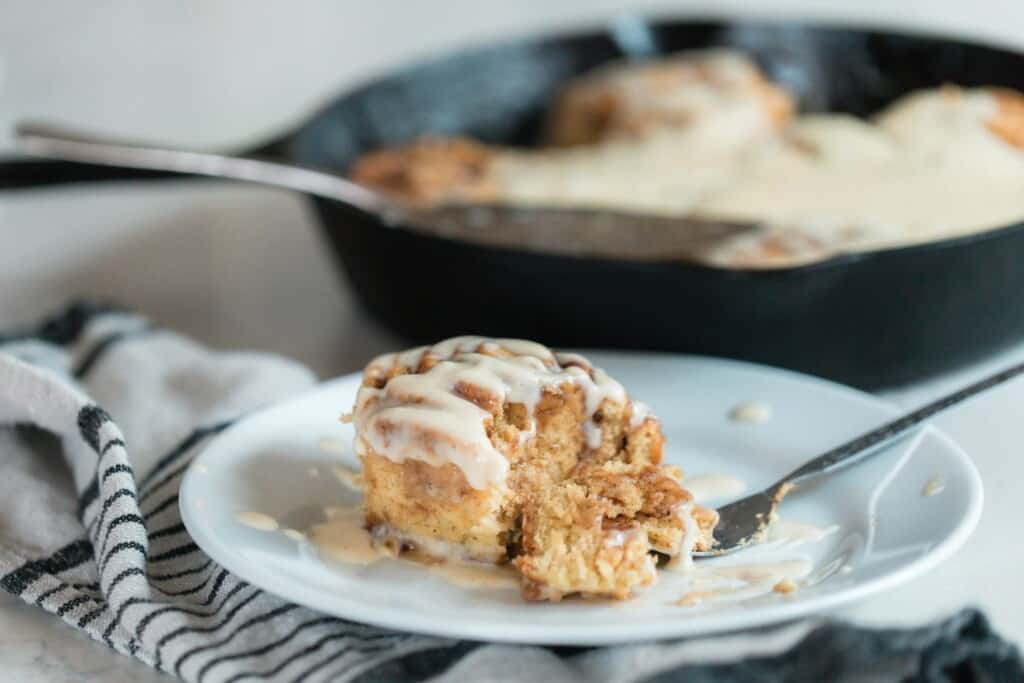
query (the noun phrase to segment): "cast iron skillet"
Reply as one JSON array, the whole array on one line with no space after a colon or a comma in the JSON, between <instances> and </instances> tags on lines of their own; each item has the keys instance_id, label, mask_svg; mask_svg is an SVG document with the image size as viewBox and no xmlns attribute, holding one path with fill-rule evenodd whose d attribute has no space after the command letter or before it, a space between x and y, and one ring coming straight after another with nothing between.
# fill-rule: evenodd
<instances>
[{"instance_id":1,"label":"cast iron skillet","mask_svg":"<svg viewBox=\"0 0 1024 683\"><path fill-rule=\"evenodd\" d=\"M746 359L786 367L869 388L903 383L979 358L1023 337L1024 315L1018 296L1024 289L1024 222L976 235L915 246L842 256L817 264L771 271L737 271L669 262L639 262L558 256L478 246L383 226L370 217L325 200L313 198L323 227L353 286L373 316L412 342L423 343L457 334L472 333L533 338L552 345L680 351ZM362 152L425 134L469 134L496 143L528 145L537 141L541 113L553 92L566 78L624 53L622 30L523 40L461 53L391 74L340 97L296 130L252 152L312 166L343 170ZM1004 85L1024 90L1024 54L958 41L898 33L784 23L666 21L631 29L626 41L660 53L713 45L733 45L755 56L771 75L798 96L803 109L870 114L906 91L951 82L966 85ZM81 165L28 161L0 166L0 188L98 179L156 177L163 174Z\"/></svg>"}]
</instances>

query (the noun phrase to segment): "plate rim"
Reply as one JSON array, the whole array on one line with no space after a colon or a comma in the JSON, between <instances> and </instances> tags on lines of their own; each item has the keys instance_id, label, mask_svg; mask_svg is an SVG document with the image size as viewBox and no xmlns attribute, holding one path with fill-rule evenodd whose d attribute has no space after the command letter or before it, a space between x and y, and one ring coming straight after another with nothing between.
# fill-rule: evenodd
<instances>
[{"instance_id":1,"label":"plate rim","mask_svg":"<svg viewBox=\"0 0 1024 683\"><path fill-rule=\"evenodd\" d=\"M199 470L193 466L213 451L218 444L266 414L343 384L360 380L360 371L333 378L252 412L216 436L190 461L180 487L178 504L183 523L197 545L216 562L240 578L280 598L322 612L374 626L427 636L512 644L584 646L612 645L678 637L700 637L733 631L776 625L804 618L820 618L840 607L895 587L929 571L945 561L968 540L980 520L984 502L984 486L974 461L950 435L930 422L927 427L956 458L967 484L967 508L950 533L933 547L901 567L835 592L828 593L803 601L761 606L755 611L723 612L714 624L703 624L701 629L687 629L688 620L611 623L576 627L572 630L523 624L451 620L440 620L430 614L379 609L360 601L351 601L341 594L333 596L336 605L324 605L320 592L296 582L290 583L255 563L247 563L216 540L188 506ZM815 384L895 415L900 410L882 398L840 383L796 371L739 360L692 354L596 350L581 350L593 358L640 358L658 362L685 360L723 364ZM335 608L339 600L345 604L341 610Z\"/></svg>"}]
</instances>

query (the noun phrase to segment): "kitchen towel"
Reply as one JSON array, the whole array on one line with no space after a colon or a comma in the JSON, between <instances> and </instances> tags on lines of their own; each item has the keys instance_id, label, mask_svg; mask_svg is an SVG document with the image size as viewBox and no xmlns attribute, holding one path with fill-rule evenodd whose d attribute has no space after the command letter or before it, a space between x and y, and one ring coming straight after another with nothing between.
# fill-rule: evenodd
<instances>
[{"instance_id":1,"label":"kitchen towel","mask_svg":"<svg viewBox=\"0 0 1024 683\"><path fill-rule=\"evenodd\" d=\"M872 631L816 619L723 636L602 648L550 648L485 644L414 635L358 624L288 603L237 578L205 556L184 530L177 504L178 486L191 459L216 435L254 409L309 388L316 379L296 362L260 353L213 351L130 312L80 302L35 328L0 335L0 586L120 652L188 681L219 683L250 680L394 682L417 681L551 681L654 682L682 680L712 683L731 681L1024 681L1024 670L1017 650L992 632L981 614L967 610L939 624L917 630Z\"/></svg>"}]
</instances>

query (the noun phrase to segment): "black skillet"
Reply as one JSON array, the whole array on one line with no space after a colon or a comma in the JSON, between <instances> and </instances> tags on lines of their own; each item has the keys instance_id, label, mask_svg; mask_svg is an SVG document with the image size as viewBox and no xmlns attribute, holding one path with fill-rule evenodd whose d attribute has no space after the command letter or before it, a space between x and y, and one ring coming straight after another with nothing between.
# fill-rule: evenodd
<instances>
[{"instance_id":1,"label":"black skillet","mask_svg":"<svg viewBox=\"0 0 1024 683\"><path fill-rule=\"evenodd\" d=\"M313 198L320 219L352 285L371 314L414 344L463 333L526 337L561 346L666 350L741 358L791 368L868 388L904 383L977 359L1024 337L1024 312L1017 299L1024 290L1024 222L975 235L908 247L842 256L812 265L769 271L728 270L667 261L647 262L562 256L476 245L389 226L331 201ZM458 54L389 75L346 94L286 136L247 153L343 171L363 152L426 134L465 134L504 144L529 145L537 140L541 115L554 90L570 76L622 55L623 33L593 33L517 41ZM802 109L869 114L905 92L949 82L965 85L1002 85L1024 90L1024 54L959 41L897 33L783 23L665 21L648 25L641 41L658 53L715 45L735 46L755 56L771 76L799 97ZM161 173L59 162L24 161L0 165L0 190L78 181L167 177Z\"/></svg>"}]
</instances>

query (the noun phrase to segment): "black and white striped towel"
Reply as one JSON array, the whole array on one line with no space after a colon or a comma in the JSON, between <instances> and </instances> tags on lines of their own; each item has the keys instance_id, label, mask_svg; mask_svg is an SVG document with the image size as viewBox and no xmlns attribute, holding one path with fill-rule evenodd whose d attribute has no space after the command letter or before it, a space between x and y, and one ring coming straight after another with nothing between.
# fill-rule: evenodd
<instances>
[{"instance_id":1,"label":"black and white striped towel","mask_svg":"<svg viewBox=\"0 0 1024 683\"><path fill-rule=\"evenodd\" d=\"M213 683L248 680L315 681L659 681L948 680L1024 680L1017 651L990 631L983 617L968 610L935 627L914 631L862 631L842 625L803 622L757 632L707 639L595 649L496 646L409 635L348 622L287 603L236 578L207 558L184 531L176 502L180 477L191 458L214 436L251 409L310 387L315 380L306 369L290 361L258 353L216 353L126 312L79 304L30 331L0 337L0 585L113 648L186 680Z\"/></svg>"}]
</instances>

